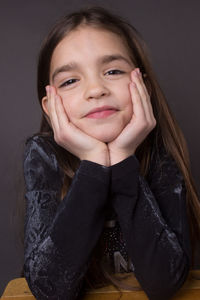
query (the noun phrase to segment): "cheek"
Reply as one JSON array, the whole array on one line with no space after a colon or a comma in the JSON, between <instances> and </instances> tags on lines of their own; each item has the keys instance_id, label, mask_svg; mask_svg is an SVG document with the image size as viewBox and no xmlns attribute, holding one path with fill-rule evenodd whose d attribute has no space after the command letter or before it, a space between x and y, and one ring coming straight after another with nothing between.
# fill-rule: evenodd
<instances>
[{"instance_id":1,"label":"cheek","mask_svg":"<svg viewBox=\"0 0 200 300\"><path fill-rule=\"evenodd\" d=\"M76 107L70 103L72 103L73 102L69 101L71 99L63 99L63 106L66 113L69 119L72 123L76 120Z\"/></svg>"},{"instance_id":2,"label":"cheek","mask_svg":"<svg viewBox=\"0 0 200 300\"><path fill-rule=\"evenodd\" d=\"M120 101L119 105L120 104L122 106L129 106L131 103L131 97L130 90L129 86L130 80L129 78L125 78L124 80L120 82L116 88L115 86L115 94Z\"/></svg>"},{"instance_id":3,"label":"cheek","mask_svg":"<svg viewBox=\"0 0 200 300\"><path fill-rule=\"evenodd\" d=\"M119 91L119 97L120 97L119 99L121 100L120 103L121 108L124 112L125 113L126 121L130 121L131 118L133 113L133 106L130 92L129 88L128 84L123 90L123 94L121 89L121 91Z\"/></svg>"},{"instance_id":4,"label":"cheek","mask_svg":"<svg viewBox=\"0 0 200 300\"><path fill-rule=\"evenodd\" d=\"M127 89L126 88L124 92L123 96L124 94L123 98L123 102L125 106L130 106L128 107L132 106L132 101L130 92L128 86Z\"/></svg>"},{"instance_id":5,"label":"cheek","mask_svg":"<svg viewBox=\"0 0 200 300\"><path fill-rule=\"evenodd\" d=\"M75 98L77 98L73 95L70 95L70 93L67 93L62 91L58 91L58 93L62 100L63 105L65 112L70 120L70 121L74 122L72 121L76 118L77 112L77 105L75 103Z\"/></svg>"}]
</instances>

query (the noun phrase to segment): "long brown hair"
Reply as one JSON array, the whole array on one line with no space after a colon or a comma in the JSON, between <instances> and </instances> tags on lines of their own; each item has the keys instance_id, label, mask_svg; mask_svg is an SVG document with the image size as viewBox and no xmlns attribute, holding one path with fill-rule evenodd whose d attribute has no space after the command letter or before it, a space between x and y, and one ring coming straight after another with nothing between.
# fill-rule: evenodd
<instances>
[{"instance_id":1,"label":"long brown hair","mask_svg":"<svg viewBox=\"0 0 200 300\"><path fill-rule=\"evenodd\" d=\"M140 68L141 72L144 76L144 82L151 97L151 101L153 112L157 122L156 126L142 143L138 147L135 154L140 162L140 173L145 177L148 171L152 147L158 147L161 139L167 152L171 154L175 160L184 177L187 193L187 211L189 218L190 232L192 248L192 265L194 265L194 258L195 246L200 236L200 203L197 190L191 172L189 154L185 138L172 113L154 73L151 66L148 49L140 33L129 23L120 17L99 6L88 6L59 19L51 30L41 46L38 61L37 84L38 96L41 107L41 99L46 95L45 86L49 84L50 63L53 52L58 43L69 33L79 26L84 25L92 26L96 28L105 29L118 35L126 45L133 63L135 66ZM107 283L111 283L118 287L127 288L127 285L122 284L105 266L101 260L101 254L100 247L95 247L91 265L85 277L85 279L90 286L94 288ZM66 194L79 163L79 159L71 153L61 147L56 146L55 149L59 162L65 173L65 178L62 193L62 198ZM42 116L39 134L43 136L53 136L53 131L47 120L48 118L42 109ZM129 289L134 290L139 289L128 286ZM98 245L102 243L100 238Z\"/></svg>"}]
</instances>

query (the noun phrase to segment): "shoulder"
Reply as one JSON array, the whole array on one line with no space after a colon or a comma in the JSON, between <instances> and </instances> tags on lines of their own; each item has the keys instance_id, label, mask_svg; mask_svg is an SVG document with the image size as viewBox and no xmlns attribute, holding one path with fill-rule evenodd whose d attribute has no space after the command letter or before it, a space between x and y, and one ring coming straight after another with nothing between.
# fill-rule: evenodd
<instances>
[{"instance_id":1,"label":"shoulder","mask_svg":"<svg viewBox=\"0 0 200 300\"><path fill-rule=\"evenodd\" d=\"M179 180L183 180L183 175L178 163L172 153L167 150L163 142L160 142L159 145L155 146L153 149L151 157L149 172L149 177L156 177L160 179L166 180L166 183L171 178L175 178Z\"/></svg>"},{"instance_id":2,"label":"shoulder","mask_svg":"<svg viewBox=\"0 0 200 300\"><path fill-rule=\"evenodd\" d=\"M35 133L35 134L32 135L26 138L25 142L24 153L25 158L30 152L35 153L39 153L43 154L50 155L54 152L56 147L56 143L52 135L47 135Z\"/></svg>"},{"instance_id":3,"label":"shoulder","mask_svg":"<svg viewBox=\"0 0 200 300\"><path fill-rule=\"evenodd\" d=\"M27 137L25 141L25 149L37 147L44 148L46 148L47 151L50 146L52 148L54 145L54 148L56 143L53 137L53 135L48 135L37 133L36 133L32 135Z\"/></svg>"},{"instance_id":4,"label":"shoulder","mask_svg":"<svg viewBox=\"0 0 200 300\"><path fill-rule=\"evenodd\" d=\"M54 150L55 142L53 137L34 134L26 139L25 143L25 147L23 160L23 164L24 178L25 178L27 191L48 189L46 190L57 190L57 188L61 188L63 183L63 172L61 168L57 159L56 154Z\"/></svg>"},{"instance_id":5,"label":"shoulder","mask_svg":"<svg viewBox=\"0 0 200 300\"><path fill-rule=\"evenodd\" d=\"M58 164L56 157L56 148L57 146L53 136L40 134L33 134L26 139L25 143L23 159L24 163L29 162L33 162L35 165L37 161L37 165L41 162L45 163L49 165L50 164L55 167L57 168L57 164Z\"/></svg>"}]
</instances>

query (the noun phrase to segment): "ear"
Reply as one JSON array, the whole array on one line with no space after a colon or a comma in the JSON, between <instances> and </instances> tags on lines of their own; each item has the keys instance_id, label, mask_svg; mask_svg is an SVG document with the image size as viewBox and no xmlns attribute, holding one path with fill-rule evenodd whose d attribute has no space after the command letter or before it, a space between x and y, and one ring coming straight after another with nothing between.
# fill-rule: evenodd
<instances>
[{"instance_id":1,"label":"ear","mask_svg":"<svg viewBox=\"0 0 200 300\"><path fill-rule=\"evenodd\" d=\"M42 106L43 109L45 113L49 116L48 107L48 100L46 95L45 97L43 97L41 102Z\"/></svg>"}]
</instances>

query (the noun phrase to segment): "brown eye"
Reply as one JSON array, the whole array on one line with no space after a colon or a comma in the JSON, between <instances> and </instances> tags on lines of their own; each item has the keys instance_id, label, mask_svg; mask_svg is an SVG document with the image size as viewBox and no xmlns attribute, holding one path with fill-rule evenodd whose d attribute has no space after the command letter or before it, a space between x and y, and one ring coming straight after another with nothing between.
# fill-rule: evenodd
<instances>
[{"instance_id":1,"label":"brown eye","mask_svg":"<svg viewBox=\"0 0 200 300\"><path fill-rule=\"evenodd\" d=\"M76 79L70 79L64 82L64 83L59 86L62 87L70 85L74 83ZM72 81L73 81L73 82L72 83Z\"/></svg>"},{"instance_id":2,"label":"brown eye","mask_svg":"<svg viewBox=\"0 0 200 300\"><path fill-rule=\"evenodd\" d=\"M109 74L112 75L116 75L125 73L125 72L120 70L114 69L115 70L111 70L106 73L114 72L114 74Z\"/></svg>"}]
</instances>

